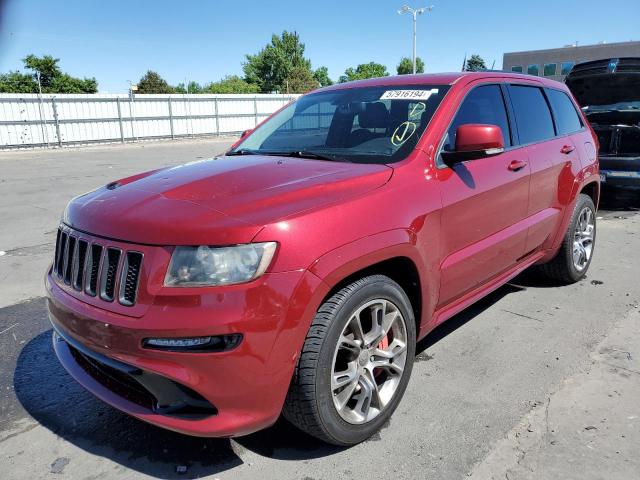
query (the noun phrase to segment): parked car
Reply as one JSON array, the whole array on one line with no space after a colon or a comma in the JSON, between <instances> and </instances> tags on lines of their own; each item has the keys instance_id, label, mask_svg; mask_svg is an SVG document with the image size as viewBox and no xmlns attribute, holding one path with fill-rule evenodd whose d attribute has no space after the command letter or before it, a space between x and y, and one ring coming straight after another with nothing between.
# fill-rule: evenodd
<instances>
[{"instance_id":1,"label":"parked car","mask_svg":"<svg viewBox=\"0 0 640 480\"><path fill-rule=\"evenodd\" d=\"M191 435L229 437L247 434L272 425L282 414L301 429L329 443L352 446L377 432L400 403L409 379L419 338L532 265L541 264L546 273L563 283L577 282L587 273L595 246L599 179L596 139L564 84L521 74L477 73L387 77L336 85L304 95L266 120L219 158L166 168L119 180L73 199L66 208L57 235L55 259L45 278L56 355L73 377L102 400L144 421Z\"/></svg>"},{"instance_id":2,"label":"parked car","mask_svg":"<svg viewBox=\"0 0 640 480\"><path fill-rule=\"evenodd\" d=\"M601 181L614 186L623 186L640 187L640 58L614 58L576 64L566 78L566 84L570 88L596 133L600 146L600 167Z\"/></svg>"}]
</instances>

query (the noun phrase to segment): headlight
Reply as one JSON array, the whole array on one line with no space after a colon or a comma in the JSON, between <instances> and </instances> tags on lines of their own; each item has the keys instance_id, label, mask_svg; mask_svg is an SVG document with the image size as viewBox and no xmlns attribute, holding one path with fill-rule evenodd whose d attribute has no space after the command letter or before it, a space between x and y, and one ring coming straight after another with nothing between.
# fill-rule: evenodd
<instances>
[{"instance_id":1,"label":"headlight","mask_svg":"<svg viewBox=\"0 0 640 480\"><path fill-rule=\"evenodd\" d=\"M179 246L174 250L164 282L165 286L202 286L225 285L247 282L261 276L270 264L276 249L276 242L264 242L226 247L190 246Z\"/></svg>"}]
</instances>

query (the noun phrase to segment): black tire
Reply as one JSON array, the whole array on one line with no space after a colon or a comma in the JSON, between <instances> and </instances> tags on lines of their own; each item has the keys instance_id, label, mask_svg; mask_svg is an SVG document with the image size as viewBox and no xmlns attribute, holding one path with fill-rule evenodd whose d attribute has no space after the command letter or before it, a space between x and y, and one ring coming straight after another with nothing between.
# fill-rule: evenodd
<instances>
[{"instance_id":1,"label":"black tire","mask_svg":"<svg viewBox=\"0 0 640 480\"><path fill-rule=\"evenodd\" d=\"M587 195L583 194L579 194L566 232L559 250L554 258L545 264L541 265L541 271L550 278L564 284L570 284L578 282L586 275L592 259L596 240L596 210L592 199ZM586 265L582 270L578 270L574 264L573 257L573 246L575 230L580 214L586 208L590 209L594 224L592 246L591 254L588 259Z\"/></svg>"},{"instance_id":2,"label":"black tire","mask_svg":"<svg viewBox=\"0 0 640 480\"><path fill-rule=\"evenodd\" d=\"M386 422L400 402L409 380L415 355L416 335L415 319L409 298L397 283L384 275L373 275L358 280L344 287L325 301L319 309L309 330L297 364L283 410L284 417L301 430L328 443L341 446L349 446L362 442L377 432ZM334 355L339 338L352 315L359 307L375 299L383 299L392 302L405 319L407 339L406 361L403 372L391 399L375 418L366 423L357 424L349 423L342 418L334 405L331 384Z\"/></svg>"}]
</instances>

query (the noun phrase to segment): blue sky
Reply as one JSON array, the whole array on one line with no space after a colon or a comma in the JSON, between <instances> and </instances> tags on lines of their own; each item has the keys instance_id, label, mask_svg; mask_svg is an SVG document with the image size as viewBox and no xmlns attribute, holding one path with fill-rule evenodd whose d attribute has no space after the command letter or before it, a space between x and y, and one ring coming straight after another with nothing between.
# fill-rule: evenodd
<instances>
[{"instance_id":1,"label":"blue sky","mask_svg":"<svg viewBox=\"0 0 640 480\"><path fill-rule=\"evenodd\" d=\"M411 21L408 15L399 16L396 11L406 0L325 0L312 2L281 0L264 1L254 0L183 1L146 0L110 1L84 0L7 0L1 13L0 40L0 72L22 68L21 58L30 53L54 55L59 58L63 70L77 76L96 76L101 92L121 92L127 90L127 80L136 81L148 69L156 70L173 85L190 79L202 83L219 79L226 74L242 74L241 64L245 54L256 52L270 40L272 34L287 29L299 32L313 67L327 65L331 77L337 79L347 67L370 61L384 63L393 74L400 57L411 55ZM640 40L640 0L537 0L508 2L488 0L407 0L412 7L434 4L436 9L418 19L418 55L425 60L427 72L459 70L465 53L478 53L491 65L501 68L503 52L558 47L577 41L581 44L633 40Z\"/></svg>"}]
</instances>

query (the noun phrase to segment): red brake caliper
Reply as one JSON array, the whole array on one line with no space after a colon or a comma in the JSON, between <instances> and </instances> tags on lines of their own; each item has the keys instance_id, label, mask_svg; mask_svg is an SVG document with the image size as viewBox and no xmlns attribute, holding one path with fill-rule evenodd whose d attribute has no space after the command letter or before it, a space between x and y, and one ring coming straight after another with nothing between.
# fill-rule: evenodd
<instances>
[{"instance_id":1,"label":"red brake caliper","mask_svg":"<svg viewBox=\"0 0 640 480\"><path fill-rule=\"evenodd\" d=\"M389 340L387 334L380 342L377 347L378 349L383 350L387 349L389 345ZM377 377L378 376L382 373L382 369L375 369L377 370L374 375Z\"/></svg>"}]
</instances>

